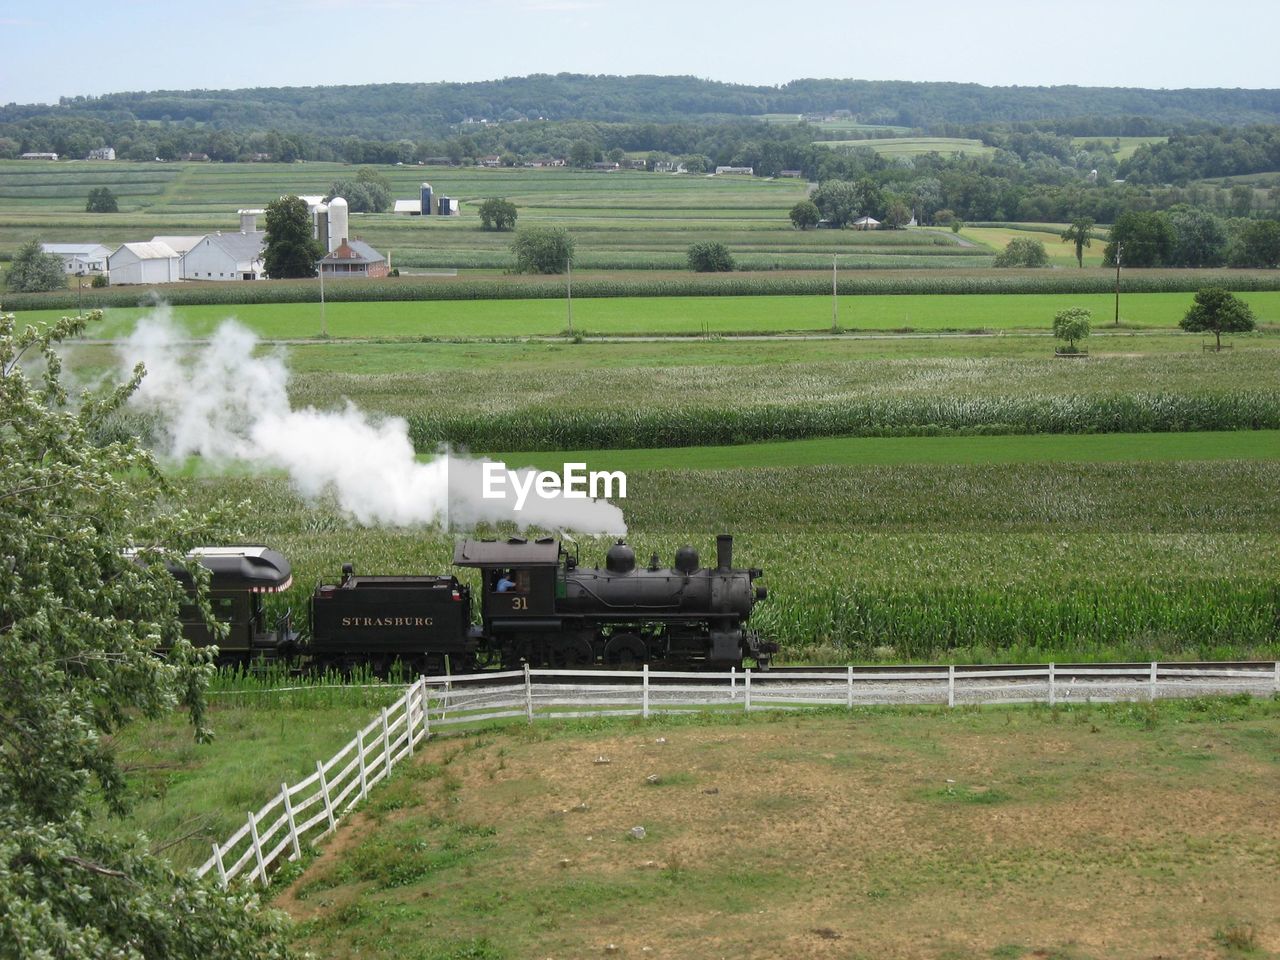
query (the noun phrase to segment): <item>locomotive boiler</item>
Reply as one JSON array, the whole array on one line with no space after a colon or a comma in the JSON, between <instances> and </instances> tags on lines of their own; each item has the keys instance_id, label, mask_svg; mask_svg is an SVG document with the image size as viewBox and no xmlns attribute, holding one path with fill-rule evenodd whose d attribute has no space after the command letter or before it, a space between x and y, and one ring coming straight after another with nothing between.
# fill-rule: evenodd
<instances>
[{"instance_id":1,"label":"locomotive boiler","mask_svg":"<svg viewBox=\"0 0 1280 960\"><path fill-rule=\"evenodd\" d=\"M508 666L522 661L566 667L603 663L625 667L652 661L703 663L713 666L739 665L749 656L765 667L777 648L746 627L755 604L767 597L766 589L753 583L764 574L761 570L733 568L733 537L724 534L717 538L716 567L702 567L697 551L688 545L677 550L672 567L662 567L656 553L645 568L637 567L634 549L621 540L609 547L604 568L585 568L556 539L490 541L462 540L455 548L454 565L479 569L482 578L481 623L476 633Z\"/></svg>"}]
</instances>

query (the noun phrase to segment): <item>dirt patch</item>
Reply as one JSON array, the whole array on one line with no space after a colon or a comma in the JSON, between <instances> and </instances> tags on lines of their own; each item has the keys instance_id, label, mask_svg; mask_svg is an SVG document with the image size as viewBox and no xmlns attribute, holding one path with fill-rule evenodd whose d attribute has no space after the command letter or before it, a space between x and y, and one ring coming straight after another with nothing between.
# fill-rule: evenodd
<instances>
[{"instance_id":1,"label":"dirt patch","mask_svg":"<svg viewBox=\"0 0 1280 960\"><path fill-rule=\"evenodd\" d=\"M1207 750L1205 729L1157 731L1082 723L1055 724L1024 713L1009 721L994 711L963 716L889 716L868 720L806 718L718 727L659 725L547 740L499 737L452 760L453 789L445 796L434 783L413 784L419 802L374 820L360 815L328 842L307 876L322 874L387 824L421 818L427 842L440 822L496 831L486 857L434 875L424 886L358 897L375 917L384 953L371 948L357 922L332 941L308 940L321 956L392 956L396 943L413 943L410 918L459 939L486 930L507 956L595 956L612 943L623 957L989 957L996 948L1084 958L1221 957L1214 932L1236 921L1255 924L1261 950L1280 950L1280 892L1273 880L1280 840L1274 793L1280 750L1248 752L1227 740ZM356 896L337 885L323 907L297 898L295 884L277 902L298 917L323 920ZM1280 722L1268 717L1248 722L1280 746ZM416 762L438 763L450 746L436 742Z\"/></svg>"}]
</instances>

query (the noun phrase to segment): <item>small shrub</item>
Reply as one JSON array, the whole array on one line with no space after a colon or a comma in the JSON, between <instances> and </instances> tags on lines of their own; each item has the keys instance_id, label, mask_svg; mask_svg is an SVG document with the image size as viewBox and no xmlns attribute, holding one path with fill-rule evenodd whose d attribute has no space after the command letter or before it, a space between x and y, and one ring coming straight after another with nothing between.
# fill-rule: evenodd
<instances>
[{"instance_id":1,"label":"small shrub","mask_svg":"<svg viewBox=\"0 0 1280 960\"><path fill-rule=\"evenodd\" d=\"M716 241L700 241L690 245L688 249L687 258L690 269L696 272L731 272L734 268L733 258L728 249L723 243Z\"/></svg>"},{"instance_id":2,"label":"small shrub","mask_svg":"<svg viewBox=\"0 0 1280 960\"><path fill-rule=\"evenodd\" d=\"M1034 238L1027 237L1011 239L1004 251L996 257L993 266L998 267L1027 267L1031 268L1048 266L1049 258L1043 242Z\"/></svg>"},{"instance_id":3,"label":"small shrub","mask_svg":"<svg viewBox=\"0 0 1280 960\"><path fill-rule=\"evenodd\" d=\"M1251 953L1257 950L1258 946L1257 929L1252 923L1237 922L1216 931L1214 937L1215 941L1221 946L1226 949L1243 953Z\"/></svg>"},{"instance_id":4,"label":"small shrub","mask_svg":"<svg viewBox=\"0 0 1280 960\"><path fill-rule=\"evenodd\" d=\"M1066 352L1073 353L1077 352L1077 342L1087 338L1090 333L1091 311L1085 308L1073 307L1058 312L1055 316L1053 323L1053 332L1055 337L1067 343Z\"/></svg>"}]
</instances>

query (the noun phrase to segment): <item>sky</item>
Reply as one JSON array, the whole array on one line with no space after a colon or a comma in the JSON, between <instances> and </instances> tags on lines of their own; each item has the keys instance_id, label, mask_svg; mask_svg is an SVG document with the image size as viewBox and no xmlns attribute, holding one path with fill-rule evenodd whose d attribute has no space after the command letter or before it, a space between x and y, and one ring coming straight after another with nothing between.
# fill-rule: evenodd
<instances>
[{"instance_id":1,"label":"sky","mask_svg":"<svg viewBox=\"0 0 1280 960\"><path fill-rule=\"evenodd\" d=\"M481 80L535 73L679 74L738 83L774 85L805 77L974 82L989 85L1079 85L1155 87L1280 87L1280 60L1274 50L1280 31L1280 4L1270 0L1017 0L845 0L736 0L220 0L210 3L152 0L44 3L0 0L0 103L55 102L58 97L135 90Z\"/></svg>"}]
</instances>

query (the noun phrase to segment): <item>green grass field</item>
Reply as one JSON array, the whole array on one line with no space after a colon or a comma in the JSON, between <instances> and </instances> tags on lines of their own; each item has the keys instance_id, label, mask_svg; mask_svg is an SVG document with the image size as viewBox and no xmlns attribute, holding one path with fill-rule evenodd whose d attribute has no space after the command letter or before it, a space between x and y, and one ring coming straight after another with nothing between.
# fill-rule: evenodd
<instances>
[{"instance_id":1,"label":"green grass field","mask_svg":"<svg viewBox=\"0 0 1280 960\"><path fill-rule=\"evenodd\" d=\"M816 142L834 149L847 149L868 148L886 157L915 156L936 152L944 155L956 153L980 156L990 156L995 152L994 148L984 145L980 140L959 138L927 137L890 137L885 138L850 140L825 140Z\"/></svg>"},{"instance_id":2,"label":"green grass field","mask_svg":"<svg viewBox=\"0 0 1280 960\"><path fill-rule=\"evenodd\" d=\"M832 298L820 296L612 298L576 299L573 303L574 332L596 335L678 334L682 335L805 332L826 332L832 328ZM1092 309L1097 326L1104 327L1114 311L1114 298L1105 294L862 295L839 298L837 324L847 331L954 331L1050 329L1055 312L1072 305ZM327 304L324 323L330 338L480 338L563 335L570 326L566 301L546 300L433 301ZM204 336L230 316L267 339L316 338L321 332L321 312L318 303L174 307L173 314L194 336ZM1128 328L1175 328L1192 301L1190 294L1121 294L1121 322ZM147 309L108 308L104 322L92 329L93 336L110 338L126 334ZM1280 323L1280 292L1241 293L1264 326ZM49 321L65 311L32 311L21 314L26 321Z\"/></svg>"},{"instance_id":3,"label":"green grass field","mask_svg":"<svg viewBox=\"0 0 1280 960\"><path fill-rule=\"evenodd\" d=\"M1092 143L1101 143L1103 148L1111 152L1117 161L1123 161L1129 159L1140 146L1156 143L1163 143L1167 141L1168 137L1076 137L1072 138L1074 146L1084 147Z\"/></svg>"},{"instance_id":4,"label":"green grass field","mask_svg":"<svg viewBox=\"0 0 1280 960\"><path fill-rule=\"evenodd\" d=\"M1002 251L1011 240L1017 238L1039 239L1044 245L1052 266L1075 269L1078 265L1076 260L1074 243L1065 243L1060 238L1066 224L1052 229L1038 230L1004 227L968 226L961 230L960 235L997 253ZM1106 240L1096 237L1084 251L1084 264L1088 267L1101 267Z\"/></svg>"},{"instance_id":5,"label":"green grass field","mask_svg":"<svg viewBox=\"0 0 1280 960\"><path fill-rule=\"evenodd\" d=\"M666 449L634 449L506 452L490 454L514 466L529 465L559 471L565 462L587 461L588 469L633 470L709 470L824 465L987 464L1228 460L1280 460L1280 431L1237 431L1147 434L1061 435L982 437L881 437L835 438L727 446Z\"/></svg>"}]
</instances>

